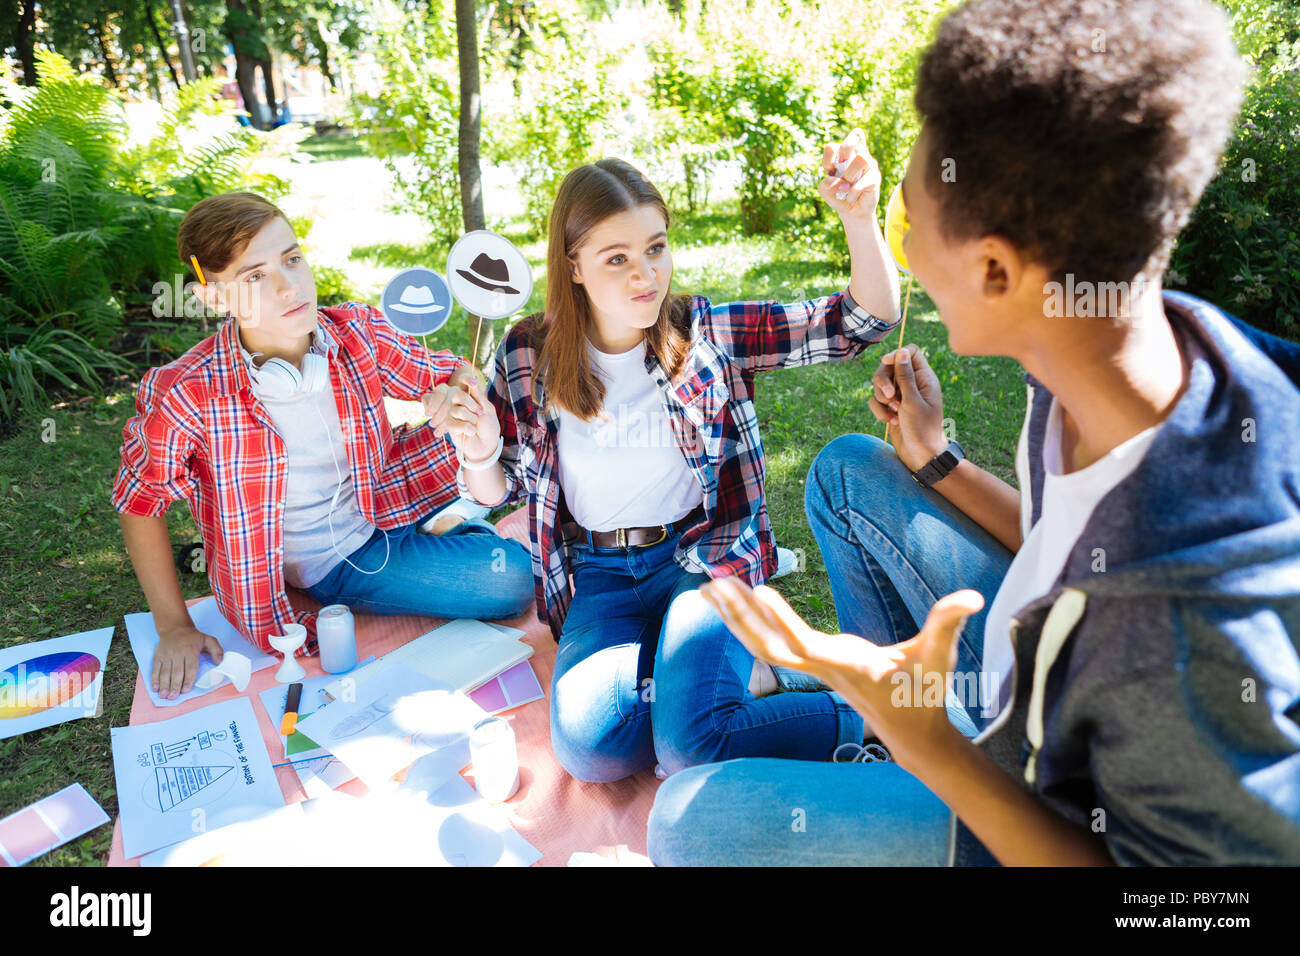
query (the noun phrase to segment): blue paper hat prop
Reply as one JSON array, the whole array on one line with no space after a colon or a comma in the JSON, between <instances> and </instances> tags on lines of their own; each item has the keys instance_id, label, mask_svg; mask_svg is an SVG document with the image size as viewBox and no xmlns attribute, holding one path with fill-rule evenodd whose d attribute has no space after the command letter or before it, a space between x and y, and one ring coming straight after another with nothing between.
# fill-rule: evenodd
<instances>
[{"instance_id":1,"label":"blue paper hat prop","mask_svg":"<svg viewBox=\"0 0 1300 956\"><path fill-rule=\"evenodd\" d=\"M386 285L381 297L381 310L393 326L412 336L421 336L437 331L446 323L452 311L453 297L447 282L438 272L422 267L403 270Z\"/></svg>"}]
</instances>

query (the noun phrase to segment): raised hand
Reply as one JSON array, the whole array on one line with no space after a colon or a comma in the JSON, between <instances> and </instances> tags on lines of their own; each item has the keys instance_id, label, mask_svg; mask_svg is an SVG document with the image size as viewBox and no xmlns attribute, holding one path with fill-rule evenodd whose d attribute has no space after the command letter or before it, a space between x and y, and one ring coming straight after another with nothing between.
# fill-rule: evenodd
<instances>
[{"instance_id":1,"label":"raised hand","mask_svg":"<svg viewBox=\"0 0 1300 956\"><path fill-rule=\"evenodd\" d=\"M819 194L842 218L874 221L876 207L880 199L881 177L878 165L866 146L865 133L856 127L842 143L825 145L821 169L826 176L819 185Z\"/></svg>"},{"instance_id":2,"label":"raised hand","mask_svg":"<svg viewBox=\"0 0 1300 956\"><path fill-rule=\"evenodd\" d=\"M897 692L901 682L933 680L927 676L937 672L946 683L955 663L955 639L966 617L982 609L983 597L974 590L957 591L935 602L919 635L907 641L881 647L853 634L827 634L809 627L775 590L764 585L753 590L737 578L725 576L702 585L700 590L742 644L761 660L813 674L842 695L859 712L901 765L907 768L954 731L944 706L912 706L917 699L929 701L933 695Z\"/></svg>"},{"instance_id":3,"label":"raised hand","mask_svg":"<svg viewBox=\"0 0 1300 956\"><path fill-rule=\"evenodd\" d=\"M441 384L421 397L422 404L429 419L429 424L440 438L455 430L463 430L476 424L478 415L477 403L473 399L470 392L457 385Z\"/></svg>"}]
</instances>

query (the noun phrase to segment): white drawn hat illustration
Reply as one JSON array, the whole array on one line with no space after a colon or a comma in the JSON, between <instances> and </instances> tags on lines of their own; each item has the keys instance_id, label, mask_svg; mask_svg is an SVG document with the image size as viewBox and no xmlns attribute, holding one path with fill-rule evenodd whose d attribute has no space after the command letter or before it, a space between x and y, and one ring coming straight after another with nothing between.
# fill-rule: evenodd
<instances>
[{"instance_id":1,"label":"white drawn hat illustration","mask_svg":"<svg viewBox=\"0 0 1300 956\"><path fill-rule=\"evenodd\" d=\"M428 314L443 310L443 306L434 302L433 293L426 284L416 286L408 286L402 290L399 301L391 304L389 308L396 311L414 314Z\"/></svg>"}]
</instances>

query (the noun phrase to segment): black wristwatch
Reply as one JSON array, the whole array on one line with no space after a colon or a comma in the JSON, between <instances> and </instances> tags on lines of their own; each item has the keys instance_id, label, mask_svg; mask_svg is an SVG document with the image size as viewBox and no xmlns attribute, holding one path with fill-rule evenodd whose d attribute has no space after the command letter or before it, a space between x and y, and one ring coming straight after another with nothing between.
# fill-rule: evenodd
<instances>
[{"instance_id":1,"label":"black wristwatch","mask_svg":"<svg viewBox=\"0 0 1300 956\"><path fill-rule=\"evenodd\" d=\"M950 440L946 449L921 468L911 473L915 481L923 487L929 488L935 483L949 474L965 456L962 447L954 440Z\"/></svg>"}]
</instances>

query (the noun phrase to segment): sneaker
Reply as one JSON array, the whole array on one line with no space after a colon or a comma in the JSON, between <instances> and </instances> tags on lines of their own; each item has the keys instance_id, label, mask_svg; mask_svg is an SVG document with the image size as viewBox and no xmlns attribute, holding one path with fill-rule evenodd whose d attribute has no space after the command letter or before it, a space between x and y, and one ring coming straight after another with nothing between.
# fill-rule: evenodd
<instances>
[{"instance_id":1,"label":"sneaker","mask_svg":"<svg viewBox=\"0 0 1300 956\"><path fill-rule=\"evenodd\" d=\"M788 668L773 666L772 669L776 677L777 683L781 691L788 692L817 692L829 690L828 686L814 676Z\"/></svg>"},{"instance_id":2,"label":"sneaker","mask_svg":"<svg viewBox=\"0 0 1300 956\"><path fill-rule=\"evenodd\" d=\"M489 508L469 499L463 498L458 498L442 509L418 527L418 531L423 534L430 534L437 522L446 517L458 516L465 520L480 519L485 518L490 512Z\"/></svg>"},{"instance_id":3,"label":"sneaker","mask_svg":"<svg viewBox=\"0 0 1300 956\"><path fill-rule=\"evenodd\" d=\"M776 675L776 668L755 658L752 668L747 690L752 697L759 699L784 690L779 679Z\"/></svg>"},{"instance_id":4,"label":"sneaker","mask_svg":"<svg viewBox=\"0 0 1300 956\"><path fill-rule=\"evenodd\" d=\"M778 567L771 579L775 579L792 573L798 567L798 559L796 554L792 549L777 547Z\"/></svg>"},{"instance_id":5,"label":"sneaker","mask_svg":"<svg viewBox=\"0 0 1300 956\"><path fill-rule=\"evenodd\" d=\"M886 749L879 742L868 742L862 745L846 742L835 749L832 755L832 762L861 762L865 763L876 762L893 762L892 757ZM846 748L850 748L857 752L847 759L841 759L840 754Z\"/></svg>"}]
</instances>

